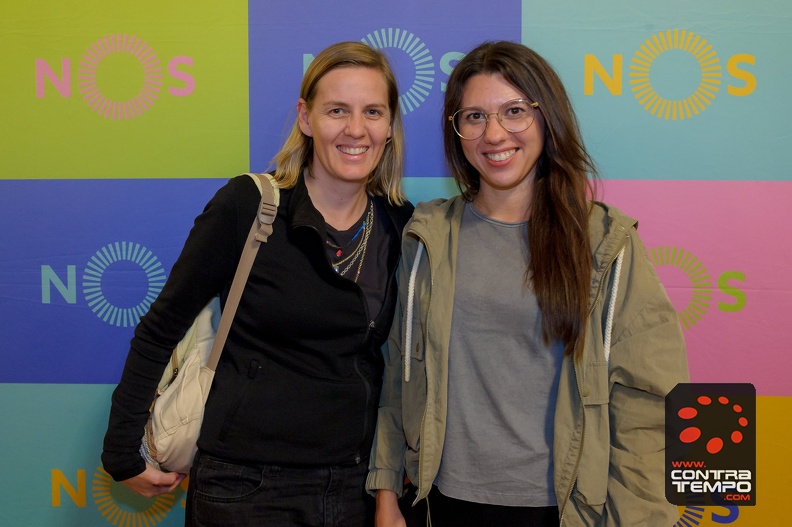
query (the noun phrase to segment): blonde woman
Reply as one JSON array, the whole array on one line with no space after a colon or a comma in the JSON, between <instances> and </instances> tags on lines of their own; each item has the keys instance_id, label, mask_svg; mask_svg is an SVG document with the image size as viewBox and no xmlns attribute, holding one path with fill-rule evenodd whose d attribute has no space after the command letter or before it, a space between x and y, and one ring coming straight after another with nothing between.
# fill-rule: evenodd
<instances>
[{"instance_id":1,"label":"blonde woman","mask_svg":"<svg viewBox=\"0 0 792 527\"><path fill-rule=\"evenodd\" d=\"M293 131L275 159L280 202L272 236L259 250L222 355L210 393L188 490L186 525L200 527L280 525L361 527L373 524L374 504L364 487L382 379L383 362L380 347L385 341L395 309L397 288L395 278L401 231L412 211L401 190L403 137L395 78L384 54L360 43L346 42L333 45L318 54L304 75ZM141 495L150 496L172 491L186 475L160 472L137 453L151 397L174 346L209 299L227 290L259 203L259 193L251 177L239 177L222 187L197 219L162 292L137 327L120 384L115 391L102 459L107 472Z\"/></svg>"}]
</instances>

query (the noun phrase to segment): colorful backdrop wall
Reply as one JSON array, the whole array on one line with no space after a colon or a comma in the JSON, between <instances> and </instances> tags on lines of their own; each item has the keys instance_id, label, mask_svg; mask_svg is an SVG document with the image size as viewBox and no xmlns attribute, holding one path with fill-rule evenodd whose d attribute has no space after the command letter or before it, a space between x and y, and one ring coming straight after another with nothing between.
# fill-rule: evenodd
<instances>
[{"instance_id":1,"label":"colorful backdrop wall","mask_svg":"<svg viewBox=\"0 0 792 527\"><path fill-rule=\"evenodd\" d=\"M291 125L301 76L315 54L338 40L360 40L386 52L397 71L407 139L406 189L413 202L456 193L441 156L440 108L446 81L458 58L485 39L522 41L546 57L559 72L573 100L588 145L604 178L599 198L640 219L640 233L677 309L687 342L693 382L750 382L757 388L757 506L682 508L685 525L780 525L789 521L785 493L792 443L791 327L792 293L791 133L792 109L786 89L792 84L792 9L782 0L645 1L405 0L400 2L259 0L110 2L95 0L46 0L37 2L4 1L0 7L0 371L0 453L0 526L174 526L183 523L185 488L153 500L134 496L102 471L99 458L111 392L120 375L134 326L161 288L195 217L224 180L241 172L266 170Z\"/></svg>"}]
</instances>

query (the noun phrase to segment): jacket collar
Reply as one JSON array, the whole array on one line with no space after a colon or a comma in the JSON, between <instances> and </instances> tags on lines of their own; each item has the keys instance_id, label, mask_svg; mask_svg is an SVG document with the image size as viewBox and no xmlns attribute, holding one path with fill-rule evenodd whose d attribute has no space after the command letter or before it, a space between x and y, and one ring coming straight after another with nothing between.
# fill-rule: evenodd
<instances>
[{"instance_id":1,"label":"jacket collar","mask_svg":"<svg viewBox=\"0 0 792 527\"><path fill-rule=\"evenodd\" d=\"M459 194L449 199L441 198L418 204L413 215L406 228L407 231L416 235L429 247L442 247L450 241L455 248L465 202Z\"/></svg>"},{"instance_id":2,"label":"jacket collar","mask_svg":"<svg viewBox=\"0 0 792 527\"><path fill-rule=\"evenodd\" d=\"M593 266L589 308L595 299L600 285L607 271L617 256L619 251L625 244L631 230L637 227L638 222L615 208L600 202L592 201L589 217L589 233L593 256ZM443 247L450 242L452 247L456 247L456 239L465 201L458 195L448 199L442 198L418 205L412 219L408 224L407 231L417 235L428 247Z\"/></svg>"},{"instance_id":3,"label":"jacket collar","mask_svg":"<svg viewBox=\"0 0 792 527\"><path fill-rule=\"evenodd\" d=\"M323 217L313 204L302 174L298 178L295 186L291 189L281 191L282 204L286 210L286 217L291 228L308 227L315 229L324 239L326 235L325 221ZM384 209L399 235L412 214L413 206L409 203L399 206L393 206L385 199L373 195L372 199L376 200L377 206Z\"/></svg>"},{"instance_id":4,"label":"jacket collar","mask_svg":"<svg viewBox=\"0 0 792 527\"><path fill-rule=\"evenodd\" d=\"M325 238L325 224L324 219L320 212L314 206L309 195L303 176L301 174L297 179L296 183L294 187L285 192L287 196L288 200L286 212L290 228L307 227L317 230L322 237Z\"/></svg>"},{"instance_id":5,"label":"jacket collar","mask_svg":"<svg viewBox=\"0 0 792 527\"><path fill-rule=\"evenodd\" d=\"M627 243L630 231L637 227L637 221L615 208L600 202L592 201L589 217L589 229L590 241L593 253L593 264L589 303L589 310L595 301L603 281L622 247Z\"/></svg>"}]
</instances>

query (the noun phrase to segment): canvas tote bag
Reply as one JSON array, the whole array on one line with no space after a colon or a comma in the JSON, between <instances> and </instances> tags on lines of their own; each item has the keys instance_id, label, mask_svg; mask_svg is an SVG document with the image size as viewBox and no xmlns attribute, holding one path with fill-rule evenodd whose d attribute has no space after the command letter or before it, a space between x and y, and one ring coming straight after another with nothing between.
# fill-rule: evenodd
<instances>
[{"instance_id":1,"label":"canvas tote bag","mask_svg":"<svg viewBox=\"0 0 792 527\"><path fill-rule=\"evenodd\" d=\"M276 183L269 174L246 174L254 179L262 195L259 211L250 231L238 265L222 315L219 297L214 297L199 314L190 328L175 349L158 388L146 427L141 447L141 453L147 462L163 470L188 474L197 450L196 443L200 432L205 405L219 359L251 268L260 244L266 242L272 231L272 225L276 216L279 195Z\"/></svg>"}]
</instances>

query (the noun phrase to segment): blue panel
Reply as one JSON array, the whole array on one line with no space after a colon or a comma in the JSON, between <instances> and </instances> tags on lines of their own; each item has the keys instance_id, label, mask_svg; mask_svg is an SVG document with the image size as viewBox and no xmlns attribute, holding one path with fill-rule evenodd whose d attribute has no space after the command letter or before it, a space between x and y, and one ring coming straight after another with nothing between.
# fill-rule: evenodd
<instances>
[{"instance_id":1,"label":"blue panel","mask_svg":"<svg viewBox=\"0 0 792 527\"><path fill-rule=\"evenodd\" d=\"M521 33L521 4L519 0L499 2L496 16L490 16L476 0L444 0L427 3L384 4L362 0L343 2L313 2L307 10L304 3L291 0L250 2L250 93L251 165L256 171L265 169L284 141L294 121L305 56L318 54L322 49L338 41L364 41L383 50L390 59L396 73L400 91L407 146L406 176L436 177L446 175L441 138L441 113L444 85L453 66L461 55L484 40L503 39L519 41ZM421 78L416 85L417 72Z\"/></svg>"},{"instance_id":2,"label":"blue panel","mask_svg":"<svg viewBox=\"0 0 792 527\"><path fill-rule=\"evenodd\" d=\"M114 383L118 381L134 326L160 288L182 246L194 218L224 181L215 179L172 180L72 180L0 181L0 320L0 338L4 367L0 369L0 382L33 383Z\"/></svg>"}]
</instances>

